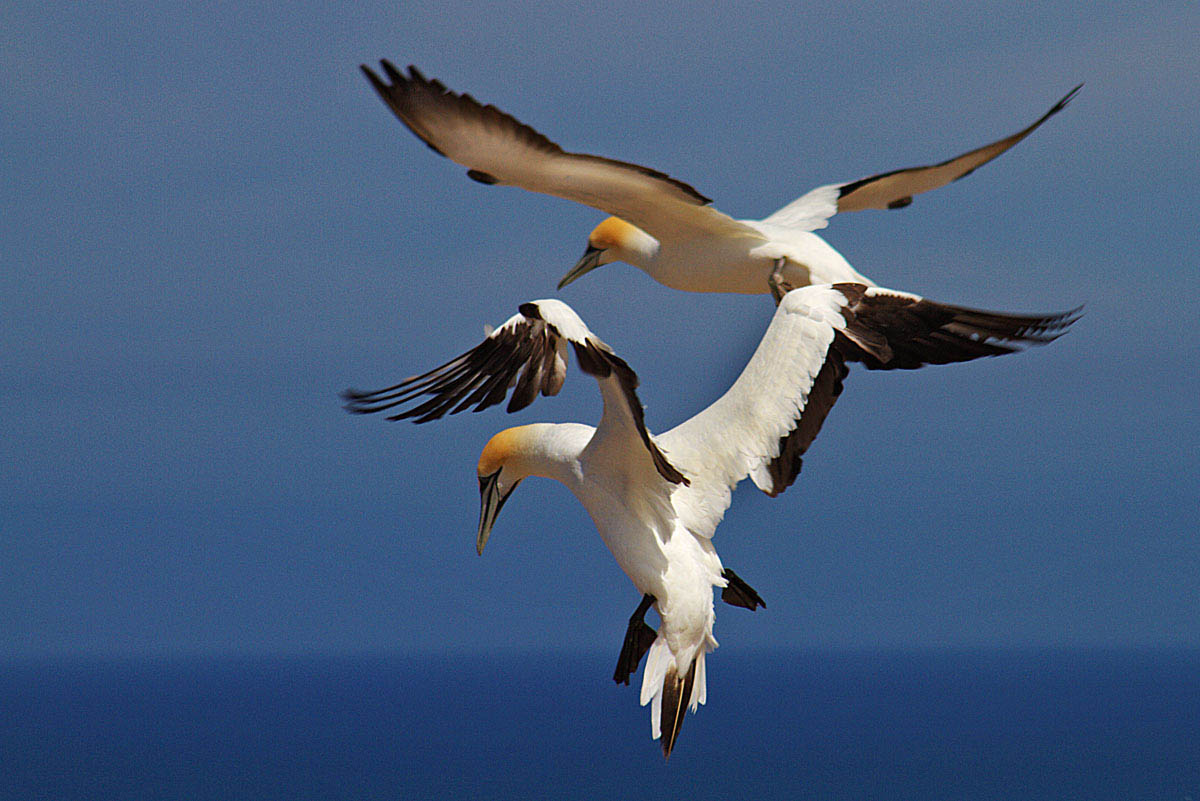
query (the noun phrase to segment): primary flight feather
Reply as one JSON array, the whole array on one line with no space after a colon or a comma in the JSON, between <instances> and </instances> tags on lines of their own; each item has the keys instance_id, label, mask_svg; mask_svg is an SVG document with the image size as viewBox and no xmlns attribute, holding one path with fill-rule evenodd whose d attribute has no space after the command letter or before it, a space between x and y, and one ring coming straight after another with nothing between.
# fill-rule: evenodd
<instances>
[{"instance_id":1,"label":"primary flight feather","mask_svg":"<svg viewBox=\"0 0 1200 801\"><path fill-rule=\"evenodd\" d=\"M361 68L377 92L404 124L436 152L465 167L472 178L486 184L510 185L579 202L613 215L592 230L585 254L559 284L560 288L601 265L623 260L669 287L697 292L774 293L777 299L788 289L819 283L851 282L874 285L813 231L825 227L830 217L839 212L908 206L914 196L960 179L1008 150L1065 107L1080 87L1075 87L1032 124L1011 135L936 164L890 171L848 182L819 186L763 220L737 220L712 207L708 198L684 182L645 166L593 155L568 152L537 131L491 105L483 105L468 94L457 94L410 65L406 74L383 59L380 74L365 65Z\"/></svg>"},{"instance_id":2,"label":"primary flight feather","mask_svg":"<svg viewBox=\"0 0 1200 801\"><path fill-rule=\"evenodd\" d=\"M469 409L480 411L510 398L508 411L523 409L540 395L555 395L563 385L571 350L583 371L597 379L604 405L596 427L577 423L528 425L502 430L487 443L476 466L482 503L475 547L482 553L500 509L521 480L534 474L565 484L586 508L608 548L643 597L628 627L613 678L625 684L647 652L640 700L651 705L652 734L669 757L688 707L694 710L706 700L705 654L715 648L712 587L720 587L725 602L751 609L765 604L753 589L722 564L710 540L730 503L733 488L747 476L769 496L783 492L798 476L802 458L841 391L849 360L879 369L920 366L925 354L938 364L1000 354L1052 340L1072 319L1068 316L1019 317L956 307L859 284L805 286L785 295L746 369L723 396L691 419L654 436L645 425L635 372L585 325L568 304L552 299L529 302L475 347L439 367L380 390L345 392L349 410L357 413L392 412L391 418L425 422ZM653 605L662 622L657 632L642 619Z\"/></svg>"}]
</instances>

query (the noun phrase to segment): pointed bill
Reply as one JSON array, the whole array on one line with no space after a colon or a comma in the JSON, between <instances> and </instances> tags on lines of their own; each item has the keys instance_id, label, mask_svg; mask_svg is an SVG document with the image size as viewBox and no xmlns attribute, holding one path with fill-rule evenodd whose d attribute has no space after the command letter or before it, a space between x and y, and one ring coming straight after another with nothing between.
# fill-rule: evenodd
<instances>
[{"instance_id":1,"label":"pointed bill","mask_svg":"<svg viewBox=\"0 0 1200 801\"><path fill-rule=\"evenodd\" d=\"M481 510L476 542L477 552L481 556L488 540L496 518L507 496L501 496L499 488L499 478L501 470L497 470L496 472L488 476L479 477L479 482L481 498Z\"/></svg>"},{"instance_id":2,"label":"pointed bill","mask_svg":"<svg viewBox=\"0 0 1200 801\"><path fill-rule=\"evenodd\" d=\"M571 270L561 279L556 288L560 290L577 279L600 266L600 259L603 251L589 244L584 254Z\"/></svg>"}]
</instances>

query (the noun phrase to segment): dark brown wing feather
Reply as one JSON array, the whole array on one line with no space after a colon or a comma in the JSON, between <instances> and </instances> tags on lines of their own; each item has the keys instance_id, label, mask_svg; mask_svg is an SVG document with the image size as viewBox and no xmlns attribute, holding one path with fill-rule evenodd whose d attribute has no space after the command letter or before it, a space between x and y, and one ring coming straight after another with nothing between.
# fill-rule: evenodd
<instances>
[{"instance_id":1,"label":"dark brown wing feather","mask_svg":"<svg viewBox=\"0 0 1200 801\"><path fill-rule=\"evenodd\" d=\"M407 404L426 394L432 398L387 418L393 420L416 418L415 422L422 423L472 408L477 412L503 401L510 388L516 386L506 410L512 413L526 407L540 394L555 395L562 386L566 365L556 360L558 333L551 325L539 319L525 319L511 328L501 328L479 345L441 366L424 374L412 377L392 386L373 391L346 390L343 394L347 410L359 414L375 413Z\"/></svg>"},{"instance_id":2,"label":"dark brown wing feather","mask_svg":"<svg viewBox=\"0 0 1200 801\"><path fill-rule=\"evenodd\" d=\"M531 404L539 394L549 396L557 394L565 379L566 361L558 358L559 345L564 338L554 324L545 321L536 302L519 306L520 316L495 331L481 344L433 370L375 391L346 390L342 395L348 411L358 414L375 413L410 404L427 395L432 397L387 418L391 420L413 419L418 424L472 408L477 412L501 402L512 389L507 411L513 413ZM645 427L643 408L636 392L639 378L629 365L598 340L590 337L583 343L570 339L583 371L600 380L614 376L638 433L660 475L671 483L688 485L688 479L668 461Z\"/></svg>"},{"instance_id":3,"label":"dark brown wing feather","mask_svg":"<svg viewBox=\"0 0 1200 801\"><path fill-rule=\"evenodd\" d=\"M911 203L913 195L937 188L968 175L976 169L1002 154L1025 138L1051 117L1063 109L1081 88L1082 84L1073 89L1036 121L1017 133L937 164L896 170L871 176L841 185L836 210L842 212L868 209L901 208Z\"/></svg>"},{"instance_id":4,"label":"dark brown wing feather","mask_svg":"<svg viewBox=\"0 0 1200 801\"><path fill-rule=\"evenodd\" d=\"M556 156L603 165L663 182L671 187L676 200L697 205L706 205L712 201L686 183L661 172L641 165L592 155L567 152L539 132L490 104L484 105L468 94L457 94L435 79L428 79L414 66L409 65L407 76L386 59L380 62L386 81L364 64L361 69L379 95L407 127L436 153L462 164L462 157L447 144L460 132L466 130L486 131L496 143L504 142L552 157ZM505 179L466 164L469 177L484 184L500 183ZM571 198L584 202L583 198Z\"/></svg>"},{"instance_id":5,"label":"dark brown wing feather","mask_svg":"<svg viewBox=\"0 0 1200 801\"><path fill-rule=\"evenodd\" d=\"M843 389L843 380L849 372L836 340L816 377L797 425L789 434L781 438L779 454L767 467L772 480L772 489L766 493L771 497L775 497L791 486L801 471L802 457L819 432L827 416Z\"/></svg>"},{"instance_id":6,"label":"dark brown wing feather","mask_svg":"<svg viewBox=\"0 0 1200 801\"><path fill-rule=\"evenodd\" d=\"M644 421L644 410L636 393L638 377L625 361L613 353L606 345L590 338L585 344L572 341L582 371L601 379L614 375L622 391L638 432L650 455L659 474L670 483L689 485L689 480L672 465L651 438Z\"/></svg>"},{"instance_id":7,"label":"dark brown wing feather","mask_svg":"<svg viewBox=\"0 0 1200 801\"><path fill-rule=\"evenodd\" d=\"M1020 351L1026 346L1045 344L1059 338L1079 317L1079 309L1044 315L1009 314L956 306L875 290L871 290L849 308L854 318L846 333L864 329L887 342L884 352L865 348L851 336L840 337L838 345L846 360L862 362L868 369L916 369L928 364L948 364Z\"/></svg>"},{"instance_id":8,"label":"dark brown wing feather","mask_svg":"<svg viewBox=\"0 0 1200 801\"><path fill-rule=\"evenodd\" d=\"M915 369L928 364L945 364L1016 352L1024 346L1045 344L1062 335L1078 318L1079 309L1050 315L1013 315L936 303L851 284L837 284L850 303L844 311L847 326L836 334L824 364L816 377L796 427L780 441L779 455L767 466L773 483L767 494L774 498L792 485L802 469L802 457L819 432L843 388L843 382L849 371L846 361L862 362L868 369Z\"/></svg>"}]
</instances>

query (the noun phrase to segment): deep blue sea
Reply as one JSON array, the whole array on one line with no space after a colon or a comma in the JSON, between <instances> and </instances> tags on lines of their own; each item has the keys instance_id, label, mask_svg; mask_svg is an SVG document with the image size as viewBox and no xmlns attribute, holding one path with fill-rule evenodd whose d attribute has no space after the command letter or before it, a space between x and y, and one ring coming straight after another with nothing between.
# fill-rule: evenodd
<instances>
[{"instance_id":1,"label":"deep blue sea","mask_svg":"<svg viewBox=\"0 0 1200 801\"><path fill-rule=\"evenodd\" d=\"M649 712L637 705L637 688L613 685L608 654L432 658L378 657L59 662L0 666L0 797L7 799L409 799L574 798L633 799L1086 799L1200 801L1200 651L1017 651L834 653L736 653L723 648L708 662L709 704L687 719L669 764L649 736Z\"/></svg>"}]
</instances>

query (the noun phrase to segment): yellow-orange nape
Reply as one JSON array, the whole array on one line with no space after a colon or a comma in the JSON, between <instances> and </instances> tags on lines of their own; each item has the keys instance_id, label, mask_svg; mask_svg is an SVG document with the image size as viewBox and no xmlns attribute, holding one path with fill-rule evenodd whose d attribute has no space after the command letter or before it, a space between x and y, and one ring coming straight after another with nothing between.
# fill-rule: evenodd
<instances>
[{"instance_id":1,"label":"yellow-orange nape","mask_svg":"<svg viewBox=\"0 0 1200 801\"><path fill-rule=\"evenodd\" d=\"M638 239L645 236L644 232L635 226L617 217L608 217L595 227L590 234L588 240L589 245L601 250L612 248L629 248Z\"/></svg>"},{"instance_id":2,"label":"yellow-orange nape","mask_svg":"<svg viewBox=\"0 0 1200 801\"><path fill-rule=\"evenodd\" d=\"M532 439L532 430L537 427L536 424L515 427L502 430L493 436L485 446L480 456L477 469L478 475L482 477L492 475L502 468L510 459L526 450Z\"/></svg>"}]
</instances>

